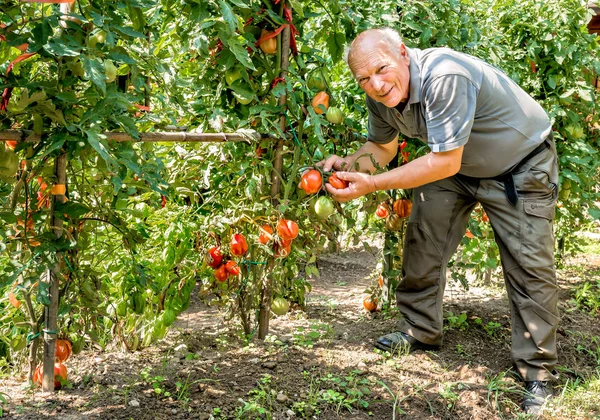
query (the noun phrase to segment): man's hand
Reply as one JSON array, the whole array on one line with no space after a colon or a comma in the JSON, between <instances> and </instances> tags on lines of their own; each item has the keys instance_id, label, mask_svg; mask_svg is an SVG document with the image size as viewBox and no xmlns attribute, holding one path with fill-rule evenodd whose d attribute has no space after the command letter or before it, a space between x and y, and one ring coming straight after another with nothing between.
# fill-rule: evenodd
<instances>
[{"instance_id":1,"label":"man's hand","mask_svg":"<svg viewBox=\"0 0 600 420\"><path fill-rule=\"evenodd\" d=\"M317 163L316 162L316 166L322 167L324 172L329 172L333 169L338 170L349 170L352 163L352 160L347 157L343 158L336 155L332 155Z\"/></svg>"},{"instance_id":2,"label":"man's hand","mask_svg":"<svg viewBox=\"0 0 600 420\"><path fill-rule=\"evenodd\" d=\"M329 184L324 184L327 190L336 201L341 202L346 202L365 195L371 192L375 191L375 189L372 176L367 174L355 172L343 172L337 171L336 175L339 179L347 181L349 183L348 187L341 189L334 188Z\"/></svg>"}]
</instances>

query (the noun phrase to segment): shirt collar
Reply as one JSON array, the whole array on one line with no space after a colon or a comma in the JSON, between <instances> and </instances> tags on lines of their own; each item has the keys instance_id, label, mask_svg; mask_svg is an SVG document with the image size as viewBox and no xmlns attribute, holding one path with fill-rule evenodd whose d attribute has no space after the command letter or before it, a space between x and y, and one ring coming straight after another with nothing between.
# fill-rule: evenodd
<instances>
[{"instance_id":1,"label":"shirt collar","mask_svg":"<svg viewBox=\"0 0 600 420\"><path fill-rule=\"evenodd\" d=\"M410 95L408 103L406 109L410 109L410 105L421 101L421 69L418 63L419 57L420 59L421 50L416 48L407 48L406 49L410 59L409 69L410 75L409 89Z\"/></svg>"}]
</instances>

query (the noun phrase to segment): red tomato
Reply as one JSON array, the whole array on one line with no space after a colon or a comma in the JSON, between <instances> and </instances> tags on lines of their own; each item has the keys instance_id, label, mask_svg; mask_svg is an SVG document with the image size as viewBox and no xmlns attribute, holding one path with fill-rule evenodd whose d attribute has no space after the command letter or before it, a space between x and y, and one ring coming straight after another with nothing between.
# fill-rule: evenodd
<instances>
[{"instance_id":1,"label":"red tomato","mask_svg":"<svg viewBox=\"0 0 600 420\"><path fill-rule=\"evenodd\" d=\"M320 172L315 169L311 169L302 175L300 183L300 188L304 190L308 194L312 194L316 193L321 189L322 185L322 177Z\"/></svg>"},{"instance_id":2,"label":"red tomato","mask_svg":"<svg viewBox=\"0 0 600 420\"><path fill-rule=\"evenodd\" d=\"M228 273L226 269L226 265L221 265L219 268L215 269L213 274L216 280L220 282L223 282L227 280L229 274Z\"/></svg>"},{"instance_id":3,"label":"red tomato","mask_svg":"<svg viewBox=\"0 0 600 420\"><path fill-rule=\"evenodd\" d=\"M211 247L213 248L210 248L206 256L206 260L207 264L208 265L212 268L217 268L221 263L223 259L223 257L220 249L216 247Z\"/></svg>"},{"instance_id":4,"label":"red tomato","mask_svg":"<svg viewBox=\"0 0 600 420\"><path fill-rule=\"evenodd\" d=\"M259 241L261 244L265 244L265 245L273 239L273 230L269 225L265 225L260 228L259 233Z\"/></svg>"},{"instance_id":5,"label":"red tomato","mask_svg":"<svg viewBox=\"0 0 600 420\"><path fill-rule=\"evenodd\" d=\"M58 339L56 342L55 356L58 361L63 362L67 360L70 356L72 352L72 346L69 340L62 339Z\"/></svg>"},{"instance_id":6,"label":"red tomato","mask_svg":"<svg viewBox=\"0 0 600 420\"><path fill-rule=\"evenodd\" d=\"M240 266L234 261L230 260L225 264L225 268L228 274L231 275L236 276L241 274L241 270Z\"/></svg>"},{"instance_id":7,"label":"red tomato","mask_svg":"<svg viewBox=\"0 0 600 420\"><path fill-rule=\"evenodd\" d=\"M231 253L236 256L241 256L246 254L248 250L248 246L247 242L245 238L242 234L233 234L231 241Z\"/></svg>"},{"instance_id":8,"label":"red tomato","mask_svg":"<svg viewBox=\"0 0 600 420\"><path fill-rule=\"evenodd\" d=\"M283 244L276 247L275 253L275 257L284 258L288 256L291 252L291 241L290 243L284 246Z\"/></svg>"},{"instance_id":9,"label":"red tomato","mask_svg":"<svg viewBox=\"0 0 600 420\"><path fill-rule=\"evenodd\" d=\"M67 380L67 374L68 374L66 366L62 362L54 363L54 388L58 390L61 386L61 381L63 382ZM36 368L33 377L33 382L38 385L42 387L43 373L43 366L41 365Z\"/></svg>"},{"instance_id":10,"label":"red tomato","mask_svg":"<svg viewBox=\"0 0 600 420\"><path fill-rule=\"evenodd\" d=\"M280 238L284 240L292 240L298 236L298 225L293 221L285 219L280 219L277 226L277 232Z\"/></svg>"},{"instance_id":11,"label":"red tomato","mask_svg":"<svg viewBox=\"0 0 600 420\"><path fill-rule=\"evenodd\" d=\"M6 143L5 143L7 148L13 150L16 148L17 142L18 141L6 141Z\"/></svg>"},{"instance_id":12,"label":"red tomato","mask_svg":"<svg viewBox=\"0 0 600 420\"><path fill-rule=\"evenodd\" d=\"M475 236L468 228L465 233L465 236L470 239L473 239Z\"/></svg>"},{"instance_id":13,"label":"red tomato","mask_svg":"<svg viewBox=\"0 0 600 420\"><path fill-rule=\"evenodd\" d=\"M166 196L162 195L161 196L161 207L164 208L166 206L167 200Z\"/></svg>"},{"instance_id":14,"label":"red tomato","mask_svg":"<svg viewBox=\"0 0 600 420\"><path fill-rule=\"evenodd\" d=\"M332 187L338 189L342 189L347 188L348 184L348 182L337 177L336 173L334 171L329 178L328 182Z\"/></svg>"},{"instance_id":15,"label":"red tomato","mask_svg":"<svg viewBox=\"0 0 600 420\"><path fill-rule=\"evenodd\" d=\"M388 216L389 214L388 206L384 203L382 203L377 207L376 214L377 216L381 218L384 218Z\"/></svg>"},{"instance_id":16,"label":"red tomato","mask_svg":"<svg viewBox=\"0 0 600 420\"><path fill-rule=\"evenodd\" d=\"M292 239L288 240L280 239L281 240L277 243L281 246L284 247L290 246L291 245L293 241Z\"/></svg>"}]
</instances>

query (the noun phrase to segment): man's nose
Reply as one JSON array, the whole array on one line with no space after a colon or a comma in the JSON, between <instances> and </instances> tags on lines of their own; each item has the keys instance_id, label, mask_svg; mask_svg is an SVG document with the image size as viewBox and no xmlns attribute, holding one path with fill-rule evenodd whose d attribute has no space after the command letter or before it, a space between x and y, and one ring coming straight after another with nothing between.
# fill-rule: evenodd
<instances>
[{"instance_id":1,"label":"man's nose","mask_svg":"<svg viewBox=\"0 0 600 420\"><path fill-rule=\"evenodd\" d=\"M378 91L383 88L384 84L384 83L377 75L373 75L372 77L371 75L371 84L372 88L376 91Z\"/></svg>"}]
</instances>

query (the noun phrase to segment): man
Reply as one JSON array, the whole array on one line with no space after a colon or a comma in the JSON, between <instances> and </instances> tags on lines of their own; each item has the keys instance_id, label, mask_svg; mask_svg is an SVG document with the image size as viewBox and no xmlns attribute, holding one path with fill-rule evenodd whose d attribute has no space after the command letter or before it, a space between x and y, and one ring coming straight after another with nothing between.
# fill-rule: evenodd
<instances>
[{"instance_id":1,"label":"man","mask_svg":"<svg viewBox=\"0 0 600 420\"><path fill-rule=\"evenodd\" d=\"M403 315L398 331L379 338L375 347L390 351L403 347L410 350L439 348L442 343L443 322L442 301L446 278L446 266L464 234L470 213L479 201L490 218L500 252L512 317L512 361L525 382L527 392L522 406L527 413L537 413L550 393L548 382L556 379L557 289L553 256L553 221L558 179L557 158L549 120L542 107L501 71L474 57L445 48L407 49L396 30L383 28L364 31L352 43L348 53L347 62L357 82L367 95L368 119L368 141L355 153L347 157L331 156L321 163L325 171L347 169L337 176L349 182L349 187L338 191L327 184L327 189L337 201L344 202L378 190L414 188L412 213L408 224L404 247L403 276L396 290L398 308ZM375 175L368 175L375 170L368 154L383 168L398 153L398 133L427 142L431 152L400 167Z\"/></svg>"}]
</instances>

